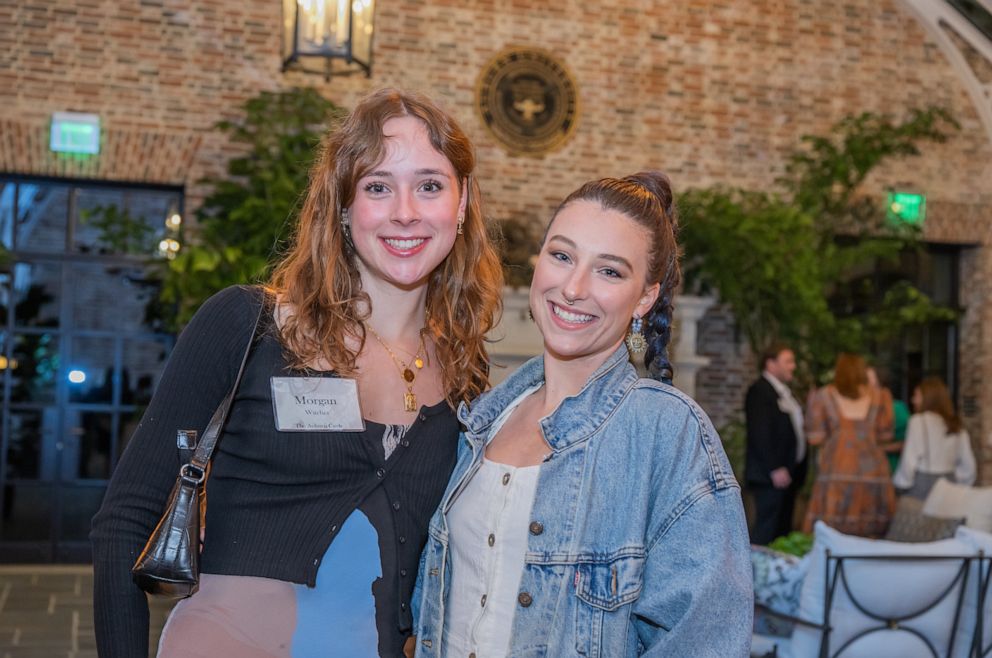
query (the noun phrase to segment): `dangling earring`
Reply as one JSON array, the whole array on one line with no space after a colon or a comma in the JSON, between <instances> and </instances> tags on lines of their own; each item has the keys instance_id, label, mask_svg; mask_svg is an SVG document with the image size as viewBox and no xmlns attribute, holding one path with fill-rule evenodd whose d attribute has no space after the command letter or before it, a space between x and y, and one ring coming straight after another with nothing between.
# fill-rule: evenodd
<instances>
[{"instance_id":1,"label":"dangling earring","mask_svg":"<svg viewBox=\"0 0 992 658\"><path fill-rule=\"evenodd\" d=\"M464 212L460 211L457 217L457 235L462 235L464 231L463 232L464 218Z\"/></svg>"},{"instance_id":2,"label":"dangling earring","mask_svg":"<svg viewBox=\"0 0 992 658\"><path fill-rule=\"evenodd\" d=\"M641 354L647 349L647 342L642 332L643 322L640 317L635 316L632 321L629 332L625 339L629 351L634 354Z\"/></svg>"}]
</instances>

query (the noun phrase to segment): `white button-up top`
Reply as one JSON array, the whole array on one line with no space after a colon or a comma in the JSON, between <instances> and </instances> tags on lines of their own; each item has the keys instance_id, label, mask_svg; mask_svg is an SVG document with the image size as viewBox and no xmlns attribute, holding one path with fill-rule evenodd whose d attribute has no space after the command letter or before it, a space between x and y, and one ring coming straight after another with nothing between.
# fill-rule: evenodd
<instances>
[{"instance_id":1,"label":"white button-up top","mask_svg":"<svg viewBox=\"0 0 992 658\"><path fill-rule=\"evenodd\" d=\"M496 658L506 656L510 647L511 630L528 543L529 522L541 466L515 467L483 459L480 467L451 507L448 515L451 558L451 582L442 643L442 656L463 658ZM489 433L490 440L520 402L535 389L531 388L515 399L495 422Z\"/></svg>"},{"instance_id":2,"label":"white button-up top","mask_svg":"<svg viewBox=\"0 0 992 658\"><path fill-rule=\"evenodd\" d=\"M908 424L906 438L898 468L892 479L896 487L908 489L913 485L916 471L934 474L953 474L955 482L970 486L975 482L977 470L968 432L963 429L955 434L948 434L945 421L936 413L930 411L912 415Z\"/></svg>"},{"instance_id":3,"label":"white button-up top","mask_svg":"<svg viewBox=\"0 0 992 658\"><path fill-rule=\"evenodd\" d=\"M540 466L513 467L483 459L480 467L449 512L452 581L446 615L443 655L454 658L494 658L506 656L510 645L511 630L528 542L528 527Z\"/></svg>"}]
</instances>

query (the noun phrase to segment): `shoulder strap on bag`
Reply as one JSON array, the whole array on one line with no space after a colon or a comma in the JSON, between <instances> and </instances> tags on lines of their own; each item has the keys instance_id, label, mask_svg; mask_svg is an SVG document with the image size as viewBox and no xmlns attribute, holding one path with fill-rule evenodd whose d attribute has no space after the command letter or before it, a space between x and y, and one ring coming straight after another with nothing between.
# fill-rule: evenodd
<instances>
[{"instance_id":1,"label":"shoulder strap on bag","mask_svg":"<svg viewBox=\"0 0 992 658\"><path fill-rule=\"evenodd\" d=\"M243 374L246 362L251 350L265 306L265 300L263 296L247 345L244 351L237 375L230 391L217 408L212 416L191 460L185 470L189 467L197 469L200 477L205 473L228 415Z\"/></svg>"}]
</instances>

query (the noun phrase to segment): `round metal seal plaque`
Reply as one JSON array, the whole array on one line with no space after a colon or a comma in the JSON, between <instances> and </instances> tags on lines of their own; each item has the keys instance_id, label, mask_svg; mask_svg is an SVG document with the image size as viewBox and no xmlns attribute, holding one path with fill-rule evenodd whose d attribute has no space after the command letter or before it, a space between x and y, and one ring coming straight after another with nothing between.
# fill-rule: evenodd
<instances>
[{"instance_id":1,"label":"round metal seal plaque","mask_svg":"<svg viewBox=\"0 0 992 658\"><path fill-rule=\"evenodd\" d=\"M512 48L502 52L491 60L482 71L477 84L477 106L483 121L494 137L514 153L537 155L551 151L563 145L574 131L578 115L577 87L569 71L548 52L534 48Z\"/></svg>"}]
</instances>

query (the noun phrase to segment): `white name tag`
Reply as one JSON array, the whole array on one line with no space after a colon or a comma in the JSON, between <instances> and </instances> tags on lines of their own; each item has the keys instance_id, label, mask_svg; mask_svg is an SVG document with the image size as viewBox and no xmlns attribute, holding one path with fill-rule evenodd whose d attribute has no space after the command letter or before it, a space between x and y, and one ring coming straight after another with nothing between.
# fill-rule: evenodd
<instances>
[{"instance_id":1,"label":"white name tag","mask_svg":"<svg viewBox=\"0 0 992 658\"><path fill-rule=\"evenodd\" d=\"M271 386L276 428L280 431L364 431L365 426L360 407L356 380L343 378L303 377L271 377Z\"/></svg>"}]
</instances>

